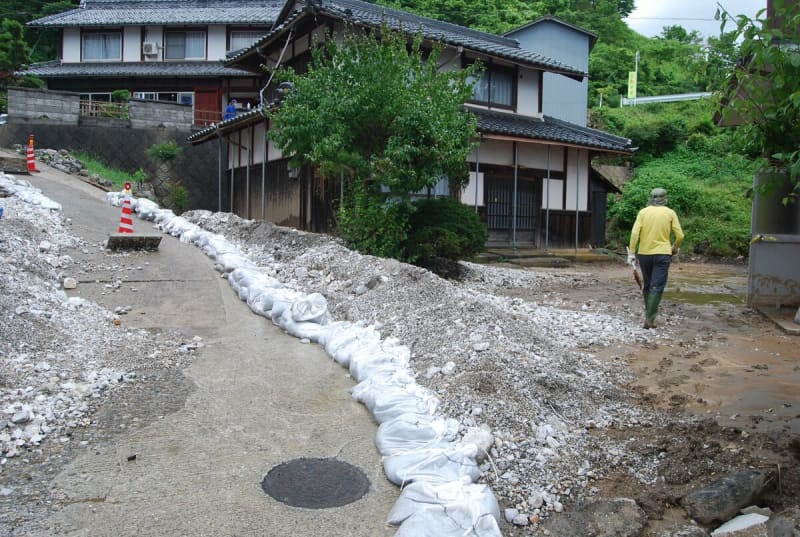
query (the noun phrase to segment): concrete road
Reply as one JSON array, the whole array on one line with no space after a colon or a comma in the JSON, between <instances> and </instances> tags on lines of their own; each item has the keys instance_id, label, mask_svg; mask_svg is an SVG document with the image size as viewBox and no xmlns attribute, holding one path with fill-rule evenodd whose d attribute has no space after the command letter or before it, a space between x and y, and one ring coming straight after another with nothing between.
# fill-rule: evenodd
<instances>
[{"instance_id":1,"label":"concrete road","mask_svg":"<svg viewBox=\"0 0 800 537\"><path fill-rule=\"evenodd\" d=\"M110 309L120 306L132 307L122 322L135 327L176 329L188 336L200 335L205 343L185 373L193 390L162 382L152 398L173 399L175 411L156 418L146 426L115 435L105 444L88 448L65 468L53 483L55 497L64 498L64 506L36 526L47 529L25 535L112 536L327 536L385 536L395 532L383 523L400 491L385 479L374 442L377 427L366 409L349 397L353 381L322 349L288 336L267 320L251 313L199 249L165 235L157 253L112 254L98 247L119 224L120 209L106 204L104 192L40 163L41 173L28 179L63 206L73 232L90 241L84 252L69 252L85 268L74 294L97 302ZM266 495L259 485L268 471L275 466L300 457L336 458L361 468L371 482L368 493L358 501L341 507L318 510L290 507ZM135 232L152 232L151 223L134 218ZM108 281L125 280L116 292L109 292Z\"/></svg>"}]
</instances>

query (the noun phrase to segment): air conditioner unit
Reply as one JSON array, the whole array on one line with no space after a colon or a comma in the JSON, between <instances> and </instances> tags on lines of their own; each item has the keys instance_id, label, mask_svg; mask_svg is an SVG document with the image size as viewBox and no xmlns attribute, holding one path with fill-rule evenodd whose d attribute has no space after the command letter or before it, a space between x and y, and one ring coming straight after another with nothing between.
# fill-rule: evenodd
<instances>
[{"instance_id":1,"label":"air conditioner unit","mask_svg":"<svg viewBox=\"0 0 800 537\"><path fill-rule=\"evenodd\" d=\"M158 55L158 47L157 43L153 42L144 42L142 45L142 51L144 55Z\"/></svg>"}]
</instances>

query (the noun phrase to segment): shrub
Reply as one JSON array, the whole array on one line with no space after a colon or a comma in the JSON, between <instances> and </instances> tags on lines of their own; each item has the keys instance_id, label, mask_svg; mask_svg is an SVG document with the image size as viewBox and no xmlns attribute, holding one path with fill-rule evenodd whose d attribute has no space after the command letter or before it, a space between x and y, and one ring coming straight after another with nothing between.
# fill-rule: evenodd
<instances>
[{"instance_id":1,"label":"shrub","mask_svg":"<svg viewBox=\"0 0 800 537\"><path fill-rule=\"evenodd\" d=\"M155 144L148 148L146 152L151 159L162 162L168 162L177 158L182 153L183 148L177 144L177 142L173 140L168 141L160 144Z\"/></svg>"},{"instance_id":2,"label":"shrub","mask_svg":"<svg viewBox=\"0 0 800 537\"><path fill-rule=\"evenodd\" d=\"M355 201L351 204L342 204L339 210L338 231L348 247L364 254L406 260L404 253L404 245L407 238L409 205L402 203L394 203L381 197L372 196L362 193L355 193Z\"/></svg>"},{"instance_id":3,"label":"shrub","mask_svg":"<svg viewBox=\"0 0 800 537\"><path fill-rule=\"evenodd\" d=\"M482 250L487 239L487 232L473 208L451 198L428 198L416 200L413 204L416 210L411 214L409 221L410 230L406 244L406 255L410 262L423 262L435 258L443 258L454 260L469 258Z\"/></svg>"},{"instance_id":4,"label":"shrub","mask_svg":"<svg viewBox=\"0 0 800 537\"><path fill-rule=\"evenodd\" d=\"M177 181L169 182L166 187L167 191L167 195L166 200L168 205L176 214L180 214L185 211L189 204L189 200L188 189L182 185Z\"/></svg>"}]
</instances>

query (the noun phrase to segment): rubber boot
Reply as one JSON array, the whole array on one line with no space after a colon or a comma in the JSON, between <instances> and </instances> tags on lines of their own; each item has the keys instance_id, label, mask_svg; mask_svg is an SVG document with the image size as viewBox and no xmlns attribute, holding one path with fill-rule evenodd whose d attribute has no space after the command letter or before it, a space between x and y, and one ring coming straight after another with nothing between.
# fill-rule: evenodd
<instances>
[{"instance_id":1,"label":"rubber boot","mask_svg":"<svg viewBox=\"0 0 800 537\"><path fill-rule=\"evenodd\" d=\"M659 293L650 293L647 299L645 328L655 328L656 326L655 321L662 295Z\"/></svg>"}]
</instances>

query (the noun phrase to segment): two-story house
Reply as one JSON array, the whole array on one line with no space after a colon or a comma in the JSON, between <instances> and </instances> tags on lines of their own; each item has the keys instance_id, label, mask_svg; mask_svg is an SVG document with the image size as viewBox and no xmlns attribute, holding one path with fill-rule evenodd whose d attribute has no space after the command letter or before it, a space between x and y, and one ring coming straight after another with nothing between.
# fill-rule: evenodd
<instances>
[{"instance_id":1,"label":"two-story house","mask_svg":"<svg viewBox=\"0 0 800 537\"><path fill-rule=\"evenodd\" d=\"M82 0L79 8L41 18L27 23L32 27L61 29L59 59L32 67L25 73L44 78L48 89L79 92L86 107L97 101L109 101L115 90L129 90L134 98L170 101L194 106L196 124L205 125L220 121L227 103L236 98L239 110L258 104L259 75L222 64L228 54L248 47L268 31L283 6L281 0Z\"/></svg>"},{"instance_id":2,"label":"two-story house","mask_svg":"<svg viewBox=\"0 0 800 537\"><path fill-rule=\"evenodd\" d=\"M384 23L412 34L421 33L428 46L438 42L444 49L440 59L442 69L457 69L479 60L485 67L482 79L476 83L473 98L465 105L479 120L479 137L476 149L469 158L471 182L460 196L462 202L474 206L489 230L491 244L548 247L582 247L589 243L596 244L597 228L605 229L605 194L615 188L591 172L590 161L598 155L630 155L631 141L544 114L543 106L545 74L565 77L580 85L587 76L586 70L551 58L525 46L511 37L494 35L357 0L288 1L280 12L271 31L247 49L232 56L226 66L259 73L261 66L290 65L300 72L310 59L310 46L327 32L343 33L346 26L377 30ZM196 144L216 141L220 155L227 154L227 161L219 163L220 207L248 218L262 218L276 223L316 231L327 231L331 220L330 205L340 195L338 182L326 182L311 169L291 170L281 152L264 136L270 128L269 120L255 110L192 135L189 140ZM562 106L573 107L586 116L586 95ZM583 49L588 56L585 34L581 36ZM441 187L436 193L445 194L449 189Z\"/></svg>"}]
</instances>

